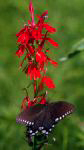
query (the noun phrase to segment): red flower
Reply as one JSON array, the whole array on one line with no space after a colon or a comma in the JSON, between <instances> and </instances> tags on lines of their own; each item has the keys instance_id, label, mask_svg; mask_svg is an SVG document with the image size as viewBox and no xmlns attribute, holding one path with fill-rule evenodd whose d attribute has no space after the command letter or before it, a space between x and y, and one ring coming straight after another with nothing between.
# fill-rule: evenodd
<instances>
[{"instance_id":1,"label":"red flower","mask_svg":"<svg viewBox=\"0 0 84 150\"><path fill-rule=\"evenodd\" d=\"M16 54L19 58L24 54L25 48L23 45L20 45L18 51L17 49Z\"/></svg>"},{"instance_id":2,"label":"red flower","mask_svg":"<svg viewBox=\"0 0 84 150\"><path fill-rule=\"evenodd\" d=\"M32 77L35 81L36 79L41 77L40 71L31 63L28 67L28 71L27 74L30 74L30 80L32 80Z\"/></svg>"},{"instance_id":3,"label":"red flower","mask_svg":"<svg viewBox=\"0 0 84 150\"><path fill-rule=\"evenodd\" d=\"M55 86L52 80L50 80L52 79L46 76L45 76L43 77L41 82L45 84L47 84L45 85L49 87L47 88L55 88Z\"/></svg>"},{"instance_id":4,"label":"red flower","mask_svg":"<svg viewBox=\"0 0 84 150\"><path fill-rule=\"evenodd\" d=\"M44 28L46 28L47 31L52 33L57 31L56 30L56 29L46 23L43 24Z\"/></svg>"},{"instance_id":5,"label":"red flower","mask_svg":"<svg viewBox=\"0 0 84 150\"><path fill-rule=\"evenodd\" d=\"M29 31L28 26L26 26L20 30L16 35L18 37L18 41L16 41L22 44L27 44L29 39Z\"/></svg>"},{"instance_id":6,"label":"red flower","mask_svg":"<svg viewBox=\"0 0 84 150\"><path fill-rule=\"evenodd\" d=\"M50 63L56 67L58 66L58 63L53 60L52 60L49 58L47 58Z\"/></svg>"},{"instance_id":7,"label":"red flower","mask_svg":"<svg viewBox=\"0 0 84 150\"><path fill-rule=\"evenodd\" d=\"M18 37L23 34L26 29L26 26L20 30L16 35Z\"/></svg>"},{"instance_id":8,"label":"red flower","mask_svg":"<svg viewBox=\"0 0 84 150\"><path fill-rule=\"evenodd\" d=\"M47 10L44 12L43 13L41 16L37 15L36 15L38 19L39 17L39 20L37 24L39 26L43 24L44 22L44 18L47 14L48 16L48 10Z\"/></svg>"},{"instance_id":9,"label":"red flower","mask_svg":"<svg viewBox=\"0 0 84 150\"><path fill-rule=\"evenodd\" d=\"M44 18L47 14L48 16L48 10L47 10L44 12L43 13L41 16L41 18Z\"/></svg>"},{"instance_id":10,"label":"red flower","mask_svg":"<svg viewBox=\"0 0 84 150\"><path fill-rule=\"evenodd\" d=\"M47 38L48 41L54 46L58 47L60 45L56 42L51 38Z\"/></svg>"},{"instance_id":11,"label":"red flower","mask_svg":"<svg viewBox=\"0 0 84 150\"><path fill-rule=\"evenodd\" d=\"M42 31L40 29L36 30L38 29L34 29L32 32L32 38L33 36L35 40L41 40L42 38L42 34L41 33Z\"/></svg>"},{"instance_id":12,"label":"red flower","mask_svg":"<svg viewBox=\"0 0 84 150\"><path fill-rule=\"evenodd\" d=\"M28 43L29 39L29 36L27 32L25 32L19 36L18 41L19 43L24 44L24 45Z\"/></svg>"},{"instance_id":13,"label":"red flower","mask_svg":"<svg viewBox=\"0 0 84 150\"><path fill-rule=\"evenodd\" d=\"M36 101L32 100L31 102L29 98L28 103L28 108L30 108L30 107L35 105Z\"/></svg>"},{"instance_id":14,"label":"red flower","mask_svg":"<svg viewBox=\"0 0 84 150\"><path fill-rule=\"evenodd\" d=\"M23 100L21 106L21 111L26 109L27 106L26 105L27 102L31 100L30 99L27 95Z\"/></svg>"},{"instance_id":15,"label":"red flower","mask_svg":"<svg viewBox=\"0 0 84 150\"><path fill-rule=\"evenodd\" d=\"M44 52L40 51L39 50L36 54L36 61L40 64L44 63L45 61L46 63L46 56Z\"/></svg>"},{"instance_id":16,"label":"red flower","mask_svg":"<svg viewBox=\"0 0 84 150\"><path fill-rule=\"evenodd\" d=\"M46 104L46 98L44 96L39 103L40 104Z\"/></svg>"},{"instance_id":17,"label":"red flower","mask_svg":"<svg viewBox=\"0 0 84 150\"><path fill-rule=\"evenodd\" d=\"M31 108L29 107L33 106L37 103L37 99L35 99L30 101L30 99L27 95L23 100L21 106L21 111L26 109L27 108Z\"/></svg>"}]
</instances>

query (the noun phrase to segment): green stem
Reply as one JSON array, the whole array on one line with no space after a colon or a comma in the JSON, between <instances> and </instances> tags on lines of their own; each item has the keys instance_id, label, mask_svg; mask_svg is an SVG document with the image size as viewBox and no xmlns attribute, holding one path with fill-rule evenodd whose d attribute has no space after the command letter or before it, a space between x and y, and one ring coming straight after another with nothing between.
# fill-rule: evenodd
<instances>
[{"instance_id":1,"label":"green stem","mask_svg":"<svg viewBox=\"0 0 84 150\"><path fill-rule=\"evenodd\" d=\"M36 136L34 136L34 139L33 150L37 150L37 143Z\"/></svg>"},{"instance_id":2,"label":"green stem","mask_svg":"<svg viewBox=\"0 0 84 150\"><path fill-rule=\"evenodd\" d=\"M32 150L41 150L44 145L45 142L47 142L47 138L43 135L38 136L40 135L36 136L34 136L34 142Z\"/></svg>"}]
</instances>

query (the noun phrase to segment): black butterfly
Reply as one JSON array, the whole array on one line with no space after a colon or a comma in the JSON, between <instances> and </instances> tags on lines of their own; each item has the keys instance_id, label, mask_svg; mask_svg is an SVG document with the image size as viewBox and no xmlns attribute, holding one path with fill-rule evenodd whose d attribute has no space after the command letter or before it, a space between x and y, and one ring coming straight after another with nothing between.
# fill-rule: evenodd
<instances>
[{"instance_id":1,"label":"black butterfly","mask_svg":"<svg viewBox=\"0 0 84 150\"><path fill-rule=\"evenodd\" d=\"M63 101L59 101L59 102L48 103L45 105L41 104L30 107L30 109L28 108L19 114L16 119L16 122L21 124L25 124L27 127L27 135L32 137L33 136L39 132L44 133L42 134L48 135L49 131L50 133L52 129L55 125L56 124L61 120L68 115L70 115L74 110L74 106L71 104Z\"/></svg>"}]
</instances>

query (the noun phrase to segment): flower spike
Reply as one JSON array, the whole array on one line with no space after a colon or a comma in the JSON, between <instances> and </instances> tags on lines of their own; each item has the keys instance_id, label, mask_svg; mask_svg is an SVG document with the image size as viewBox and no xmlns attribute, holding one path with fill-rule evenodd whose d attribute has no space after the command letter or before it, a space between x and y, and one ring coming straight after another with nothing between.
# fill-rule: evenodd
<instances>
[{"instance_id":1,"label":"flower spike","mask_svg":"<svg viewBox=\"0 0 84 150\"><path fill-rule=\"evenodd\" d=\"M32 106L38 104L36 103L44 104L46 103L46 99L43 91L43 94L41 94L43 90L45 91L44 87L45 88L51 88L49 89L55 88L55 85L53 81L50 77L46 76L46 73L48 69L48 67L47 67L49 62L55 67L59 66L57 65L59 64L47 56L49 55L48 54L49 50L46 49L45 45L47 42L47 41L51 44L56 47L58 47L58 43L53 40L53 39L49 37L49 33L51 34L57 32L57 30L46 22L45 21L48 17L48 10L45 11L41 14L43 15L37 15L38 19L37 23L35 23L34 18L34 8L32 2L32 0L30 0L29 6L29 10L31 18L32 21L28 20L28 24L24 25L24 26L16 35L18 39L17 41L18 47L18 51L17 49L16 54L20 59L22 56L22 60L20 64L20 67L27 77L29 76L31 81L33 81L32 83L34 91L34 98L33 100L29 100L31 99L30 96L26 96L23 100L22 102L21 109L26 109L26 105L27 103L29 109Z\"/></svg>"}]
</instances>

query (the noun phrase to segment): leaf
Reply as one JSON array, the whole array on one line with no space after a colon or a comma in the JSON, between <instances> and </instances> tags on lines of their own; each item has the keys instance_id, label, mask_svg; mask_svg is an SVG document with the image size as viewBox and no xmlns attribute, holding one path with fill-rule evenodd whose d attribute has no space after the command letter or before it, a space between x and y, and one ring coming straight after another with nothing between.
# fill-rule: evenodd
<instances>
[{"instance_id":1,"label":"leaf","mask_svg":"<svg viewBox=\"0 0 84 150\"><path fill-rule=\"evenodd\" d=\"M72 46L72 52L71 52L65 57L60 58L59 61L63 62L68 60L79 54L80 52L84 51L84 39L81 40Z\"/></svg>"}]
</instances>

